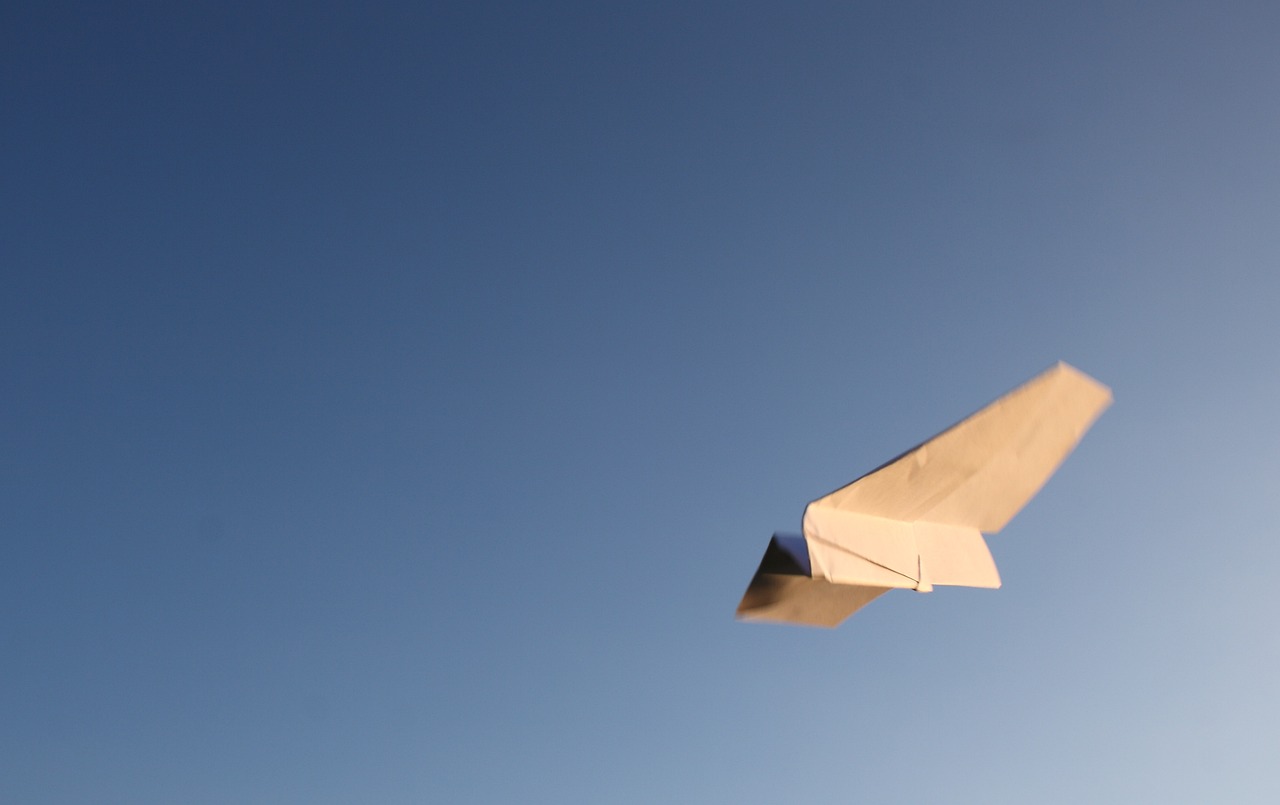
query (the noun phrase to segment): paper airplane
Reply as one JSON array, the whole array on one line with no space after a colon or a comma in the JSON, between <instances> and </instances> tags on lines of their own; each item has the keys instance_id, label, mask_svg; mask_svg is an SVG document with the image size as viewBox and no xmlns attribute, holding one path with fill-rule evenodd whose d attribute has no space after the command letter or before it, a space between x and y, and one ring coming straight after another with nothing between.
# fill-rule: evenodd
<instances>
[{"instance_id":1,"label":"paper airplane","mask_svg":"<svg viewBox=\"0 0 1280 805\"><path fill-rule=\"evenodd\" d=\"M736 613L742 619L833 627L880 595L895 587L928 592L936 585L997 588L1002 584L982 533L997 533L1037 493L1112 400L1110 389L1071 366L1061 362L956 425L836 491L807 504L802 520L802 535L774 535Z\"/></svg>"}]
</instances>

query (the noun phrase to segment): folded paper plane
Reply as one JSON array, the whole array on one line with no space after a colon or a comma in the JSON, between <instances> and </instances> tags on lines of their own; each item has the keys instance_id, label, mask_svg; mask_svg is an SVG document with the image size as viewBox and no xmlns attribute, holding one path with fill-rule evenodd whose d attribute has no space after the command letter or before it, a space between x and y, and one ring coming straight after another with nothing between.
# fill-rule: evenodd
<instances>
[{"instance_id":1,"label":"folded paper plane","mask_svg":"<svg viewBox=\"0 0 1280 805\"><path fill-rule=\"evenodd\" d=\"M1110 389L1071 366L1061 362L951 428L832 493L809 503L802 518L802 535L774 535L737 611L738 618L833 627L880 595L895 587L930 592L935 584L995 588L1002 584L982 533L998 533L1041 488L1112 400Z\"/></svg>"}]
</instances>

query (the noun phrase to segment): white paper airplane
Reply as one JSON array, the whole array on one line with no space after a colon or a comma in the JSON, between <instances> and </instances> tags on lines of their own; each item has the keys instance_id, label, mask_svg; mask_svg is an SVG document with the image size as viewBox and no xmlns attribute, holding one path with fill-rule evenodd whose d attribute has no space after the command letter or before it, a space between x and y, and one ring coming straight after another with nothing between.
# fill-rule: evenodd
<instances>
[{"instance_id":1,"label":"white paper airplane","mask_svg":"<svg viewBox=\"0 0 1280 805\"><path fill-rule=\"evenodd\" d=\"M1112 400L1110 389L1071 366L1061 362L942 433L806 507L800 536L775 534L737 610L738 618L833 627L889 589L902 588L928 592L936 585L999 588L1001 581L982 534L998 532L1037 493Z\"/></svg>"}]
</instances>

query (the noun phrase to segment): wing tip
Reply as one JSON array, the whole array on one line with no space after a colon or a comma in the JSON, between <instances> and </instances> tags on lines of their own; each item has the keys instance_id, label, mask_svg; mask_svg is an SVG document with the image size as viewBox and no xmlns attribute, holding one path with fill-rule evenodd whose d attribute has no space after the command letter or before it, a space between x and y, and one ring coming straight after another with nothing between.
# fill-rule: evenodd
<instances>
[{"instance_id":1,"label":"wing tip","mask_svg":"<svg viewBox=\"0 0 1280 805\"><path fill-rule=\"evenodd\" d=\"M1086 385L1095 389L1103 401L1102 408L1109 406L1115 399L1111 388L1090 375L1065 361L1059 359L1045 374L1068 378L1081 385Z\"/></svg>"}]
</instances>

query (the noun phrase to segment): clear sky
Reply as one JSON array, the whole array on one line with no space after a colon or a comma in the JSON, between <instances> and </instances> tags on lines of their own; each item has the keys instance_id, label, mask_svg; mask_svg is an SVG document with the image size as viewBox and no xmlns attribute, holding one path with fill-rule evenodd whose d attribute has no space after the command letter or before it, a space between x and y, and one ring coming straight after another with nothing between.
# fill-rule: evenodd
<instances>
[{"instance_id":1,"label":"clear sky","mask_svg":"<svg viewBox=\"0 0 1280 805\"><path fill-rule=\"evenodd\" d=\"M0 24L0 801L18 803L908 802L1280 802L1280 602L1273 586L1280 557L1280 371L1280 5L1257 3L646 3L5 3ZM1042 493L991 544L1005 588L886 594L835 631L735 623L732 612L773 531L798 531L802 506L948 425L1061 358L1113 386L1116 402Z\"/></svg>"}]
</instances>

